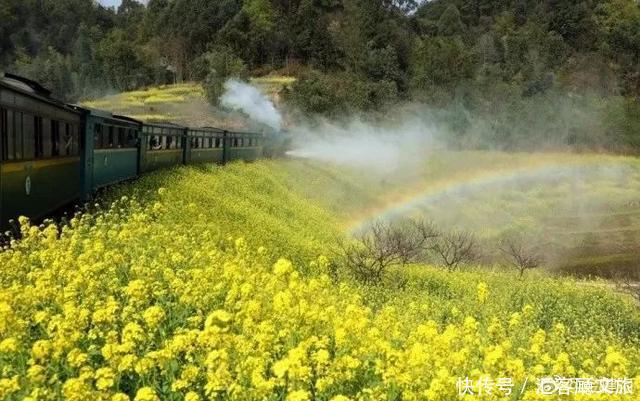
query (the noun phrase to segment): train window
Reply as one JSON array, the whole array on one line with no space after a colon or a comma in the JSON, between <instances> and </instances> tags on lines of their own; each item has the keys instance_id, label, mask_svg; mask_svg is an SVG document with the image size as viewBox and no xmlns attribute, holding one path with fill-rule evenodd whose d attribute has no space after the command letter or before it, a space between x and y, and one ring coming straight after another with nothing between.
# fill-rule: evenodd
<instances>
[{"instance_id":1,"label":"train window","mask_svg":"<svg viewBox=\"0 0 640 401\"><path fill-rule=\"evenodd\" d=\"M79 135L78 126L74 125L71 125L72 146L72 154L74 155L78 155L80 150L80 140Z\"/></svg>"},{"instance_id":2,"label":"train window","mask_svg":"<svg viewBox=\"0 0 640 401\"><path fill-rule=\"evenodd\" d=\"M221 138L217 137L215 139L215 148L219 148L220 146L220 139Z\"/></svg>"},{"instance_id":3,"label":"train window","mask_svg":"<svg viewBox=\"0 0 640 401\"><path fill-rule=\"evenodd\" d=\"M15 146L15 137L16 137L14 121L16 115L20 115L22 113L15 113L12 111L7 111L5 123L6 125L6 137L7 149L5 150L6 154L8 160L12 160L16 159L14 150Z\"/></svg>"},{"instance_id":4,"label":"train window","mask_svg":"<svg viewBox=\"0 0 640 401\"><path fill-rule=\"evenodd\" d=\"M150 138L150 149L153 150L161 150L162 148L162 141L160 136L156 135L155 135Z\"/></svg>"},{"instance_id":5,"label":"train window","mask_svg":"<svg viewBox=\"0 0 640 401\"><path fill-rule=\"evenodd\" d=\"M115 146L115 140L114 127L112 126L108 126L108 131L107 136L106 147L110 148L114 148Z\"/></svg>"},{"instance_id":6,"label":"train window","mask_svg":"<svg viewBox=\"0 0 640 401\"><path fill-rule=\"evenodd\" d=\"M1 157L2 160L8 160L8 147L7 122L7 110L0 108L0 138L2 142L2 146L1 147L3 150Z\"/></svg>"},{"instance_id":7,"label":"train window","mask_svg":"<svg viewBox=\"0 0 640 401\"><path fill-rule=\"evenodd\" d=\"M98 149L102 148L103 132L103 127L100 123L95 125L94 138L94 149Z\"/></svg>"},{"instance_id":8,"label":"train window","mask_svg":"<svg viewBox=\"0 0 640 401\"><path fill-rule=\"evenodd\" d=\"M136 131L133 129L128 129L127 132L127 147L135 147L136 145Z\"/></svg>"},{"instance_id":9,"label":"train window","mask_svg":"<svg viewBox=\"0 0 640 401\"><path fill-rule=\"evenodd\" d=\"M237 147L238 147L238 138L234 138L233 144L235 144L232 146Z\"/></svg>"},{"instance_id":10,"label":"train window","mask_svg":"<svg viewBox=\"0 0 640 401\"><path fill-rule=\"evenodd\" d=\"M60 143L60 150L61 148L60 154L64 156L69 156L73 155L73 138L71 134L71 127L69 123L64 123L64 129L62 139Z\"/></svg>"},{"instance_id":11,"label":"train window","mask_svg":"<svg viewBox=\"0 0 640 401\"><path fill-rule=\"evenodd\" d=\"M50 120L50 132L51 152L51 156L60 156L60 123L54 120Z\"/></svg>"},{"instance_id":12,"label":"train window","mask_svg":"<svg viewBox=\"0 0 640 401\"><path fill-rule=\"evenodd\" d=\"M118 147L121 148L125 147L126 141L126 132L125 128L121 127L118 127L117 142Z\"/></svg>"},{"instance_id":13,"label":"train window","mask_svg":"<svg viewBox=\"0 0 640 401\"><path fill-rule=\"evenodd\" d=\"M175 139L171 136L166 136L166 149L172 149L174 148L173 139Z\"/></svg>"},{"instance_id":14,"label":"train window","mask_svg":"<svg viewBox=\"0 0 640 401\"><path fill-rule=\"evenodd\" d=\"M40 158L44 156L43 129L43 121L42 117L35 116L33 117L34 137L33 147L34 151L33 158Z\"/></svg>"},{"instance_id":15,"label":"train window","mask_svg":"<svg viewBox=\"0 0 640 401\"><path fill-rule=\"evenodd\" d=\"M3 114L4 114L2 131L3 133L3 140L6 145L4 152L5 152L4 159L7 160L14 160L14 141L15 143L14 134L14 112L12 111L3 110Z\"/></svg>"},{"instance_id":16,"label":"train window","mask_svg":"<svg viewBox=\"0 0 640 401\"><path fill-rule=\"evenodd\" d=\"M20 160L24 157L22 157L23 138L28 131L24 130L24 124L23 122L24 114L20 112L14 112L14 122L12 138L13 140L13 145L10 149L14 155L14 160Z\"/></svg>"},{"instance_id":17,"label":"train window","mask_svg":"<svg viewBox=\"0 0 640 401\"><path fill-rule=\"evenodd\" d=\"M35 158L35 120L34 116L28 114L24 114L21 116L22 122L22 130L23 134L21 138L16 136L15 149L15 159L23 159L27 160Z\"/></svg>"}]
</instances>

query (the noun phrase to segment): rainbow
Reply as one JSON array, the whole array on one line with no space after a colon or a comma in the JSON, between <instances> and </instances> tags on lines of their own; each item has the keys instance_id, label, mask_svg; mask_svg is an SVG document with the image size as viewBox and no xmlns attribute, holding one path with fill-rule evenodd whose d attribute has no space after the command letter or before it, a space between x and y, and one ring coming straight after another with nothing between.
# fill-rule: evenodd
<instances>
[{"instance_id":1,"label":"rainbow","mask_svg":"<svg viewBox=\"0 0 640 401\"><path fill-rule=\"evenodd\" d=\"M405 215L419 207L470 191L488 188L494 185L506 183L517 180L538 179L545 177L557 177L568 174L582 171L586 168L619 168L624 157L620 157L604 155L567 155L543 154L522 166L506 167L475 171L468 171L428 183L423 182L404 192L393 194L383 199L381 203L357 214L347 225L347 231L352 233L357 232L373 221L391 219Z\"/></svg>"}]
</instances>

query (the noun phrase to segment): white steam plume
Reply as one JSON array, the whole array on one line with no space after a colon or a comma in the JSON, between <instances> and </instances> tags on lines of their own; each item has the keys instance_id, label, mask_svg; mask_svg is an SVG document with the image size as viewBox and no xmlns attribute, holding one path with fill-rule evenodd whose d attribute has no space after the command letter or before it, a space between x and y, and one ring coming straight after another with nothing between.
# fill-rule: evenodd
<instances>
[{"instance_id":1,"label":"white steam plume","mask_svg":"<svg viewBox=\"0 0 640 401\"><path fill-rule=\"evenodd\" d=\"M258 89L253 86L234 79L231 79L225 82L225 92L220 99L221 105L228 108L241 111L247 114L252 120L269 126L277 130L281 129L282 121L282 117L272 102L263 95Z\"/></svg>"},{"instance_id":2,"label":"white steam plume","mask_svg":"<svg viewBox=\"0 0 640 401\"><path fill-rule=\"evenodd\" d=\"M428 150L432 147L434 128L416 119L409 119L402 123L386 127L370 124L357 119L343 125L335 125L327 122L318 127L296 129L294 133L294 149L287 153L291 156L312 159L365 169L373 173L393 173L404 168L413 168L424 161Z\"/></svg>"}]
</instances>

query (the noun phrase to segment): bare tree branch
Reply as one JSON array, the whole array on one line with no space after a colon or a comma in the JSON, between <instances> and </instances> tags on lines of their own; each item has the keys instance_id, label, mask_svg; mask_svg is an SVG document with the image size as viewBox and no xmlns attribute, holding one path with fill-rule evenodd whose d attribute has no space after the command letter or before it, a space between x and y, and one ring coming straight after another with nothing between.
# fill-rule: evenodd
<instances>
[{"instance_id":1,"label":"bare tree branch","mask_svg":"<svg viewBox=\"0 0 640 401\"><path fill-rule=\"evenodd\" d=\"M520 235L513 235L504 238L498 243L498 248L509 264L516 268L519 272L520 277L524 276L525 271L537 268L542 265L544 259L537 249L533 246L527 245L525 239Z\"/></svg>"},{"instance_id":2,"label":"bare tree branch","mask_svg":"<svg viewBox=\"0 0 640 401\"><path fill-rule=\"evenodd\" d=\"M475 237L472 233L465 231L454 231L452 232L440 234L435 241L432 249L443 265L450 271L454 270L462 264L467 264L477 260L479 254L477 241Z\"/></svg>"}]
</instances>

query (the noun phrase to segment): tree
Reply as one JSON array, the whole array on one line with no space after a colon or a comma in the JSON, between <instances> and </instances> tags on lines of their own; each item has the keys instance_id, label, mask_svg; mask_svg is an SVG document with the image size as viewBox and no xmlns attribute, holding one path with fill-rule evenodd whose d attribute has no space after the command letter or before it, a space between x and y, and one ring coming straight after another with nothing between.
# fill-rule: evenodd
<instances>
[{"instance_id":1,"label":"tree","mask_svg":"<svg viewBox=\"0 0 640 401\"><path fill-rule=\"evenodd\" d=\"M438 34L444 36L450 36L459 35L463 34L466 30L464 23L462 22L460 13L456 5L452 3L445 10L442 14L438 21L437 25L438 29Z\"/></svg>"},{"instance_id":2,"label":"tree","mask_svg":"<svg viewBox=\"0 0 640 401\"><path fill-rule=\"evenodd\" d=\"M640 279L636 276L628 274L618 274L614 279L617 290L621 292L629 295L634 298L635 302L640 302Z\"/></svg>"},{"instance_id":3,"label":"tree","mask_svg":"<svg viewBox=\"0 0 640 401\"><path fill-rule=\"evenodd\" d=\"M389 268L394 265L404 266L408 263L415 262L421 259L425 251L431 248L431 243L438 235L433 225L422 220L416 221L385 222L379 221L373 223L368 229L357 236L355 241L346 242L341 240L339 244L344 262L350 273L358 280L367 284L379 283L384 277Z\"/></svg>"},{"instance_id":4,"label":"tree","mask_svg":"<svg viewBox=\"0 0 640 401\"><path fill-rule=\"evenodd\" d=\"M143 5L135 0L123 0L117 10L116 20L117 25L122 29L128 30L132 33L137 32L144 19L145 9Z\"/></svg>"},{"instance_id":5,"label":"tree","mask_svg":"<svg viewBox=\"0 0 640 401\"><path fill-rule=\"evenodd\" d=\"M147 79L143 65L138 58L138 51L130 41L127 33L120 29L115 29L99 43L96 52L98 58L102 64L108 81L115 88L121 90L131 90L137 87Z\"/></svg>"},{"instance_id":6,"label":"tree","mask_svg":"<svg viewBox=\"0 0 640 401\"><path fill-rule=\"evenodd\" d=\"M220 97L223 93L225 81L232 77L242 79L246 79L248 74L246 66L242 60L233 54L231 48L219 47L203 55L203 68L207 70L206 78L204 82L204 87L207 98L211 104L218 105Z\"/></svg>"},{"instance_id":7,"label":"tree","mask_svg":"<svg viewBox=\"0 0 640 401\"><path fill-rule=\"evenodd\" d=\"M434 253L439 259L441 264L446 267L448 271L453 271L463 264L468 264L478 259L478 246L476 238L472 233L465 231L453 231L438 235L432 247Z\"/></svg>"},{"instance_id":8,"label":"tree","mask_svg":"<svg viewBox=\"0 0 640 401\"><path fill-rule=\"evenodd\" d=\"M39 53L36 57L32 58L25 57L20 59L16 65L19 74L29 77L38 82L51 91L54 97L67 101L71 100L70 95L74 93L75 89L73 85L71 63L68 57L64 56L51 47L49 47L44 51Z\"/></svg>"},{"instance_id":9,"label":"tree","mask_svg":"<svg viewBox=\"0 0 640 401\"><path fill-rule=\"evenodd\" d=\"M448 86L457 84L471 75L472 67L471 60L468 52L461 40L454 38L448 38L442 37L430 38L427 37L417 40L414 46L411 75L412 88L419 91L427 89L433 86Z\"/></svg>"},{"instance_id":10,"label":"tree","mask_svg":"<svg viewBox=\"0 0 640 401\"><path fill-rule=\"evenodd\" d=\"M498 247L500 251L507 261L511 265L518 270L520 278L522 277L526 271L537 268L542 264L544 260L540 254L537 247L527 244L524 237L521 235L512 235L504 238L499 242Z\"/></svg>"}]
</instances>

